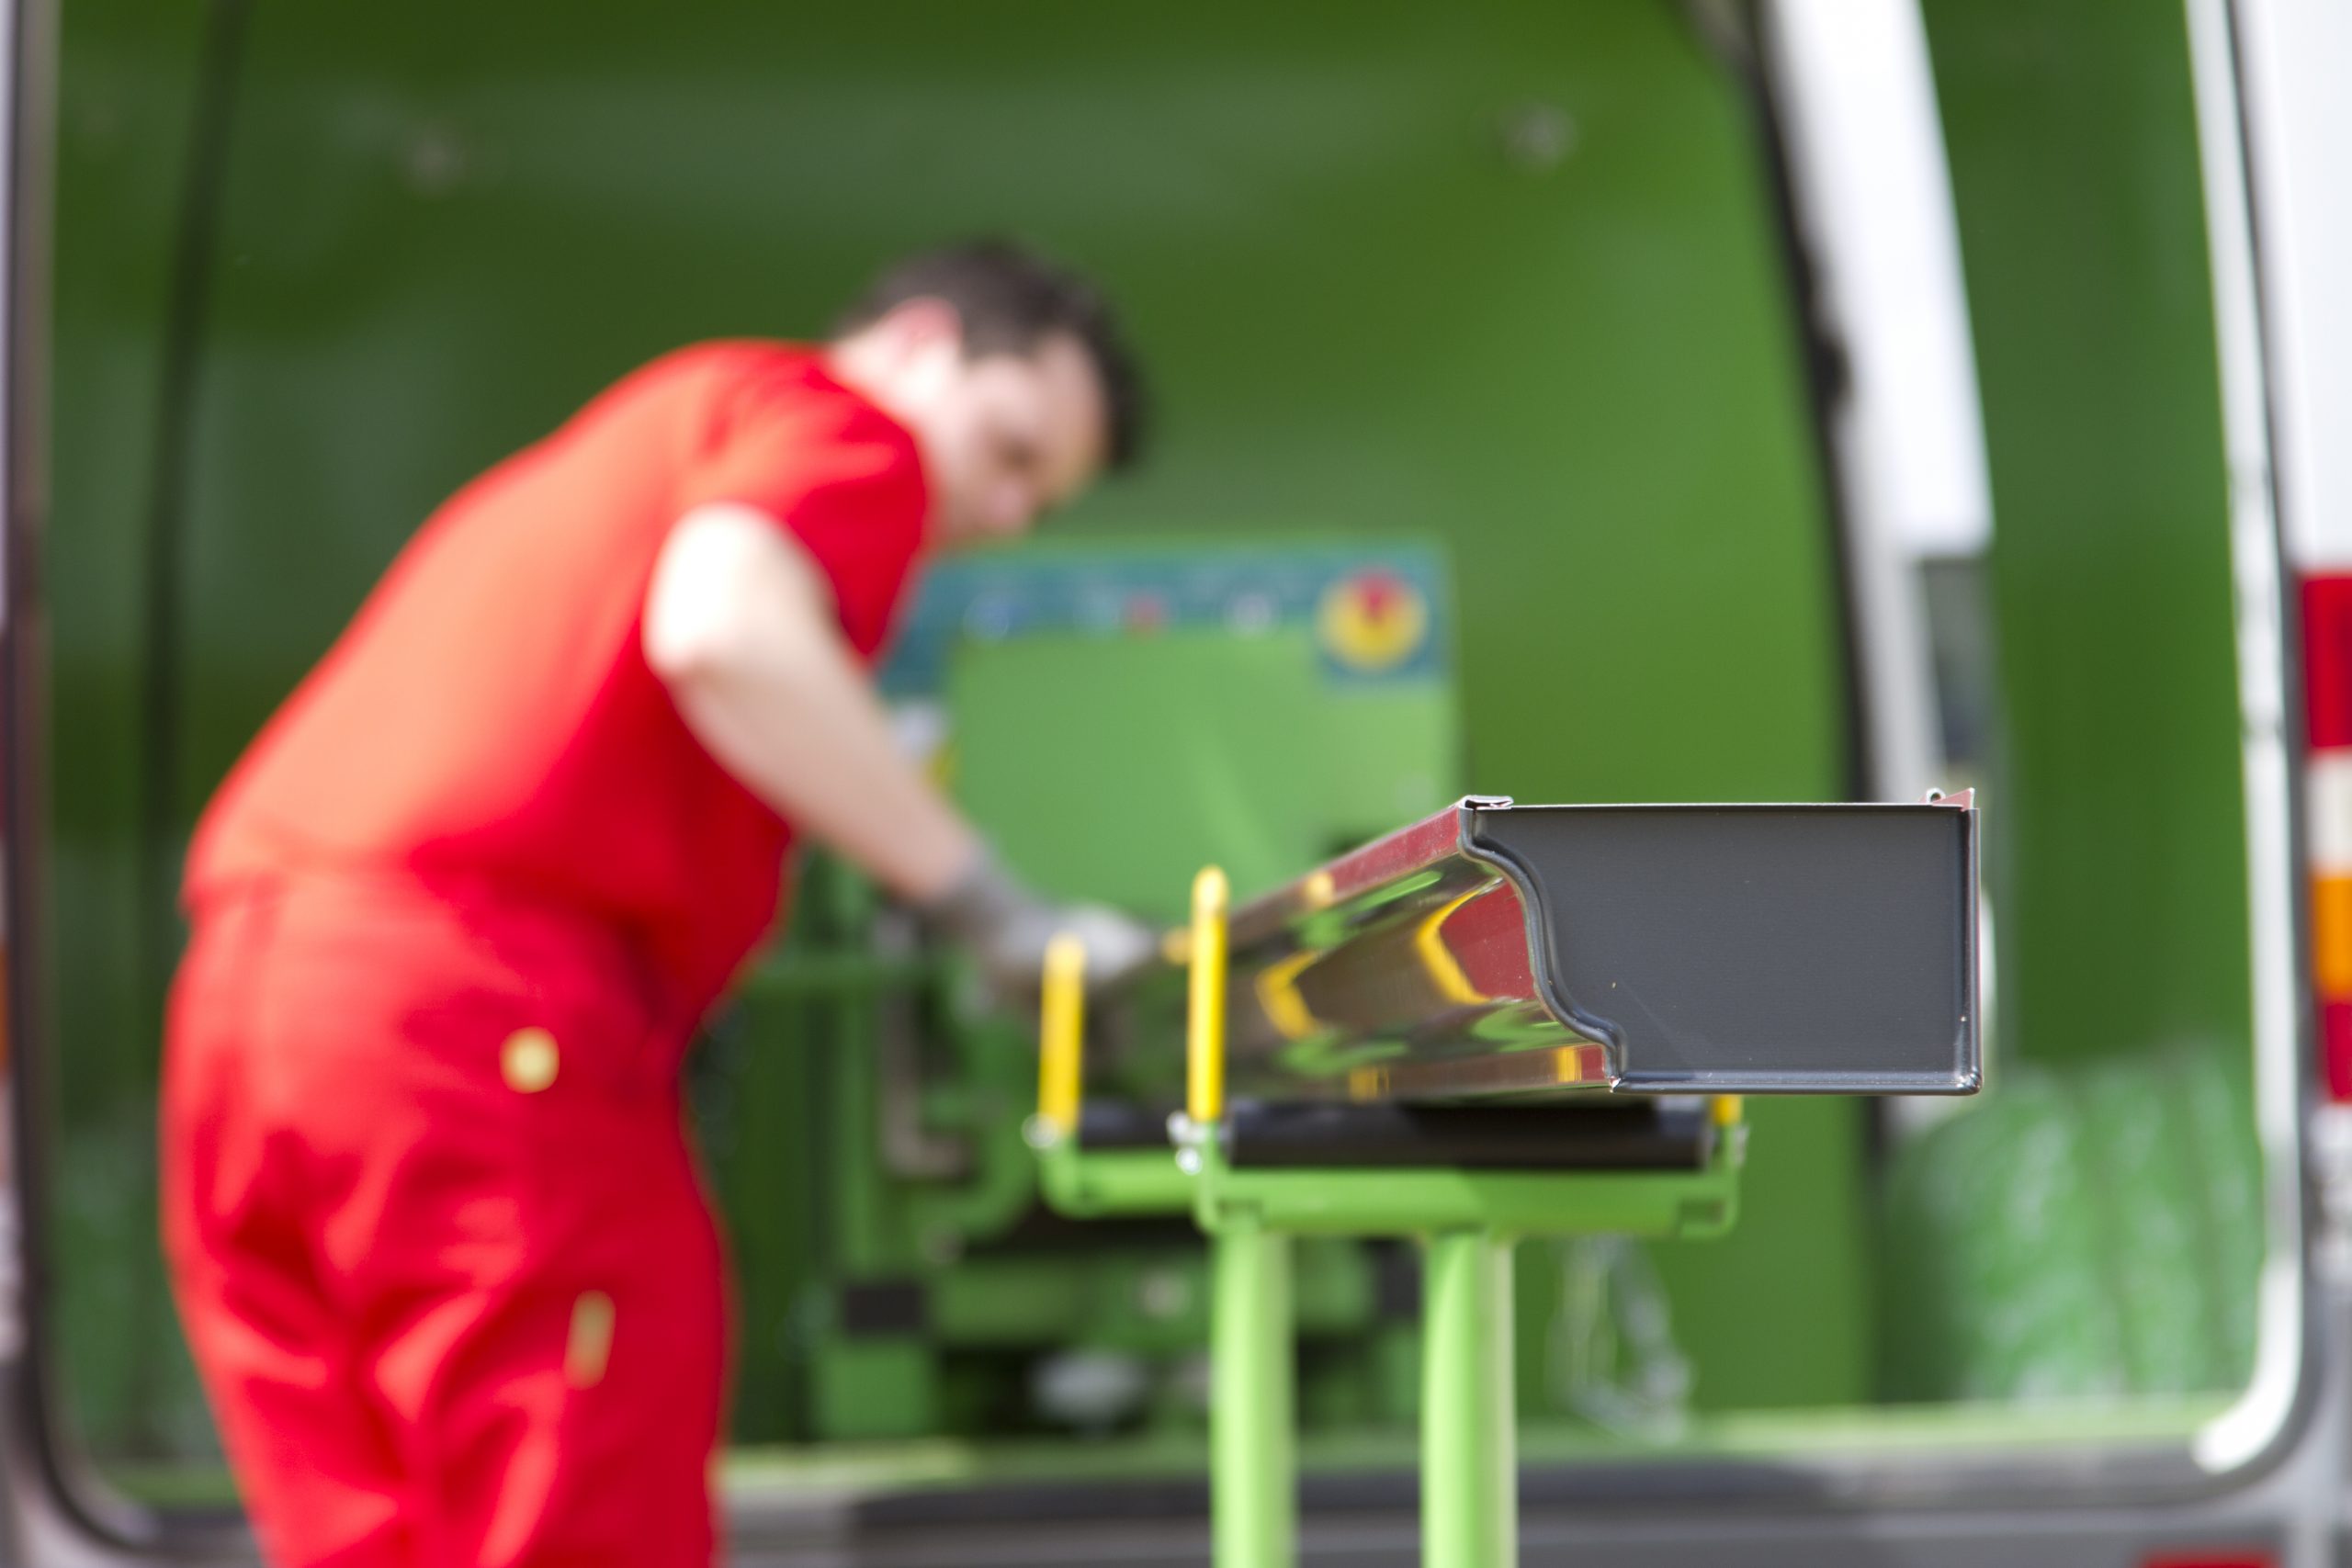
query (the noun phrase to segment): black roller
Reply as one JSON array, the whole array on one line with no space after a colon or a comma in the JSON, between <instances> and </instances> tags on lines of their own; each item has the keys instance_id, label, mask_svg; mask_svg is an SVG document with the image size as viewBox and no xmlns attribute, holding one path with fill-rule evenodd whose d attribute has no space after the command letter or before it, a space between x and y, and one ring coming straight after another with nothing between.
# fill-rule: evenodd
<instances>
[{"instance_id":1,"label":"black roller","mask_svg":"<svg viewBox=\"0 0 2352 1568\"><path fill-rule=\"evenodd\" d=\"M1124 1100L1103 1099L1086 1100L1080 1111L1078 1137L1080 1148L1090 1151L1166 1149L1170 1146L1167 1128L1168 1110Z\"/></svg>"},{"instance_id":2,"label":"black roller","mask_svg":"<svg viewBox=\"0 0 2352 1568\"><path fill-rule=\"evenodd\" d=\"M1714 1131L1704 1102L1635 1101L1429 1106L1395 1102L1352 1104L1235 1102L1228 1107L1224 1130L1226 1156L1234 1168L1447 1168L1486 1169L1691 1169L1702 1167L1712 1151Z\"/></svg>"}]
</instances>

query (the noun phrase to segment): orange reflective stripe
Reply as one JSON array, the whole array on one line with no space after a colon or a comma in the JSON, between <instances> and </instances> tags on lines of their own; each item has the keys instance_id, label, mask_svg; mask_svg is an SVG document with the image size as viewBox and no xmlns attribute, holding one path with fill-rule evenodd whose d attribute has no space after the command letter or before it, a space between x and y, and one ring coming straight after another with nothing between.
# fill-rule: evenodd
<instances>
[{"instance_id":1,"label":"orange reflective stripe","mask_svg":"<svg viewBox=\"0 0 2352 1568\"><path fill-rule=\"evenodd\" d=\"M2312 922L2314 978L2322 997L2337 999L2352 997L2352 874L2314 875L2312 885Z\"/></svg>"}]
</instances>

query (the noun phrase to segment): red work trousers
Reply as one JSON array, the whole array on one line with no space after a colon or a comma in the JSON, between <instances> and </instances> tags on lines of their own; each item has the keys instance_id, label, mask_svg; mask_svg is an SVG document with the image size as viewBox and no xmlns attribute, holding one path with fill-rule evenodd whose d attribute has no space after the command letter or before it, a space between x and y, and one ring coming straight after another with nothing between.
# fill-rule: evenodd
<instances>
[{"instance_id":1,"label":"red work trousers","mask_svg":"<svg viewBox=\"0 0 2352 1568\"><path fill-rule=\"evenodd\" d=\"M187 1334L266 1552L280 1567L459 1568L489 1564L706 1568L715 1550L707 1477L720 1422L729 1314L722 1247L680 1117L677 1029L662 1024L630 951L590 922L526 903L390 879L288 880L215 899L202 909L171 999L163 1111L164 1238Z\"/></svg>"}]
</instances>

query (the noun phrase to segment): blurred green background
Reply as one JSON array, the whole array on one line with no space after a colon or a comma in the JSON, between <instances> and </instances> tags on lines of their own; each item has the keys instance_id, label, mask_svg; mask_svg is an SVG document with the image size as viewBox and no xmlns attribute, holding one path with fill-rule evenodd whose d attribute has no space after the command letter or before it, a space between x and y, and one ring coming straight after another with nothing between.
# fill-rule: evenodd
<instances>
[{"instance_id":1,"label":"blurred green background","mask_svg":"<svg viewBox=\"0 0 2352 1568\"><path fill-rule=\"evenodd\" d=\"M1056 526L1072 539L1406 536L1442 543L1454 581L1461 787L1544 800L1836 799L1856 780L1838 558L1793 272L1756 104L1692 9L1665 3L1101 6L1038 3L826 10L723 1L662 17L617 3L319 8L249 1L66 0L55 262L51 948L57 1148L51 1292L76 1423L102 1459L201 1454L209 1440L175 1342L152 1239L153 1010L178 938L167 895L187 828L213 784L435 502L638 362L704 336L814 333L874 266L899 252L978 230L1016 231L1098 273L1125 309L1165 412L1152 464ZM1740 1228L1727 1243L1656 1251L1700 1412L2029 1393L2051 1383L1948 1367L2000 1279L2029 1276L2115 1324L2057 1382L2094 1394L2228 1387L2243 1374L2250 1181L2242 1097L2245 949L2218 412L2184 43L2177 10L1934 0L1927 8L1954 171L1999 521L1988 577L2004 714L1986 818L2002 933L2004 1057L2057 1087L1970 1146L1941 1128L1894 1153L1861 1105L1759 1104ZM2222 1179L2153 1200L2099 1174L2136 1168L2064 1109L2119 1102L2082 1077L2162 1050ZM2215 1300L2169 1353L2125 1356L2133 1258L2191 1260ZM2050 1105L2088 1197L2047 1226L2041 1190L1970 1203L2016 1166L1983 1144L2028 1137ZM2171 1205L2155 1238L2087 1262L2064 1239L2086 1203ZM785 1224L792 1187L728 1182L738 1234Z\"/></svg>"}]
</instances>

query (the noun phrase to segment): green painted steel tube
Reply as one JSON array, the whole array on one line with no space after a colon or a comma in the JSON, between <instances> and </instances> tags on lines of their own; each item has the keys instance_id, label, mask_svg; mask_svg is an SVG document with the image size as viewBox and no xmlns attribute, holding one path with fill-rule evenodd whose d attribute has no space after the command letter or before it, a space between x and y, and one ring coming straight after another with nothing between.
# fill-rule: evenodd
<instances>
[{"instance_id":1,"label":"green painted steel tube","mask_svg":"<svg viewBox=\"0 0 2352 1568\"><path fill-rule=\"evenodd\" d=\"M1204 1230L1273 1228L1294 1235L1388 1235L1464 1228L1512 1235L1617 1234L1701 1238L1724 1235L1737 1217L1741 1157L1736 1140L1724 1139L1704 1168L1691 1171L1481 1171L1454 1168L1349 1170L1233 1170L1214 1138L1201 1141L1187 1169L1174 1150L1083 1151L1074 1141L1031 1123L1043 1194L1057 1212L1080 1218L1192 1211Z\"/></svg>"},{"instance_id":2,"label":"green painted steel tube","mask_svg":"<svg viewBox=\"0 0 2352 1568\"><path fill-rule=\"evenodd\" d=\"M1215 1233L1236 1222L1274 1228L1293 1235L1389 1235L1461 1229L1517 1235L1614 1234L1695 1238L1722 1235L1736 1219L1741 1156L1736 1141L1726 1139L1703 1169L1689 1171L1484 1171L1455 1168L1398 1169L1233 1169L1212 1139L1202 1145L1193 1213L1203 1228Z\"/></svg>"},{"instance_id":3,"label":"green painted steel tube","mask_svg":"<svg viewBox=\"0 0 2352 1568\"><path fill-rule=\"evenodd\" d=\"M1507 1568L1517 1562L1517 1499L1510 1246L1487 1230L1448 1230L1431 1235L1425 1254L1421 1484L1423 1568Z\"/></svg>"},{"instance_id":4,"label":"green painted steel tube","mask_svg":"<svg viewBox=\"0 0 2352 1568\"><path fill-rule=\"evenodd\" d=\"M1214 1558L1217 1568L1291 1568L1295 1560L1296 1520L1290 1239L1252 1225L1234 1224L1215 1237L1211 1415Z\"/></svg>"},{"instance_id":5,"label":"green painted steel tube","mask_svg":"<svg viewBox=\"0 0 2352 1568\"><path fill-rule=\"evenodd\" d=\"M1040 1182L1048 1203L1058 1213L1078 1218L1182 1213L1193 1205L1195 1178L1180 1168L1174 1150L1127 1150L1084 1152L1071 1139L1048 1136L1032 1145L1037 1150Z\"/></svg>"}]
</instances>

